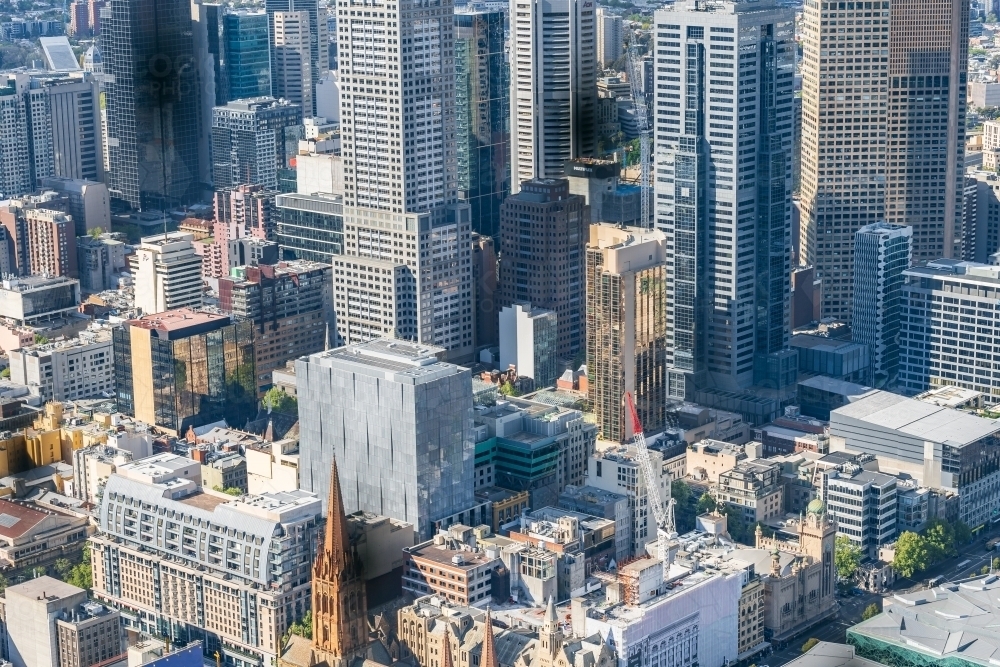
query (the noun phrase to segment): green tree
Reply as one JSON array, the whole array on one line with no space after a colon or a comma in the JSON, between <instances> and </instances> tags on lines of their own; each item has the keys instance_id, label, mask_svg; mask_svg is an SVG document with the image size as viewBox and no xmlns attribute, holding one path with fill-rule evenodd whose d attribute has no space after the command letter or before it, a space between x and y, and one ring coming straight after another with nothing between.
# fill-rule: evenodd
<instances>
[{"instance_id":1,"label":"green tree","mask_svg":"<svg viewBox=\"0 0 1000 667\"><path fill-rule=\"evenodd\" d=\"M954 534L954 541L955 545L963 545L969 543L973 537L972 532L968 525L961 521L958 521L953 524Z\"/></svg>"},{"instance_id":2,"label":"green tree","mask_svg":"<svg viewBox=\"0 0 1000 667\"><path fill-rule=\"evenodd\" d=\"M46 336L39 334L35 334L34 339L34 344L38 345L42 345L46 344L50 342Z\"/></svg>"},{"instance_id":3,"label":"green tree","mask_svg":"<svg viewBox=\"0 0 1000 667\"><path fill-rule=\"evenodd\" d=\"M906 531L899 536L896 545L896 550L893 565L897 572L908 578L917 573L924 571L930 564L930 553L925 539L917 533Z\"/></svg>"},{"instance_id":4,"label":"green tree","mask_svg":"<svg viewBox=\"0 0 1000 667\"><path fill-rule=\"evenodd\" d=\"M981 569L981 574L984 575L988 574L990 571L990 566L988 565L984 565Z\"/></svg>"},{"instance_id":5,"label":"green tree","mask_svg":"<svg viewBox=\"0 0 1000 667\"><path fill-rule=\"evenodd\" d=\"M713 496L706 492L699 498L697 505L697 514L699 515L717 510L717 503Z\"/></svg>"},{"instance_id":6,"label":"green tree","mask_svg":"<svg viewBox=\"0 0 1000 667\"><path fill-rule=\"evenodd\" d=\"M852 579L861 561L863 554L861 547L855 544L845 535L837 535L835 543L835 564L838 576L842 579L848 580Z\"/></svg>"},{"instance_id":7,"label":"green tree","mask_svg":"<svg viewBox=\"0 0 1000 667\"><path fill-rule=\"evenodd\" d=\"M719 513L724 514L727 518L727 529L732 539L737 542L745 544L749 544L751 540L751 536L748 522L741 507L723 503L718 506Z\"/></svg>"},{"instance_id":8,"label":"green tree","mask_svg":"<svg viewBox=\"0 0 1000 667\"><path fill-rule=\"evenodd\" d=\"M313 633L313 627L312 610L306 612L300 620L293 623L288 629L285 636L285 644L289 638L293 634L301 636L307 639L312 639Z\"/></svg>"},{"instance_id":9,"label":"green tree","mask_svg":"<svg viewBox=\"0 0 1000 667\"><path fill-rule=\"evenodd\" d=\"M819 643L820 640L816 638L810 638L802 645L801 649L802 653L805 653L812 649L815 645Z\"/></svg>"},{"instance_id":10,"label":"green tree","mask_svg":"<svg viewBox=\"0 0 1000 667\"><path fill-rule=\"evenodd\" d=\"M271 387L265 394L262 400L263 407L275 412L291 414L297 414L297 398L288 394L282 387Z\"/></svg>"},{"instance_id":11,"label":"green tree","mask_svg":"<svg viewBox=\"0 0 1000 667\"><path fill-rule=\"evenodd\" d=\"M881 611L879 607L875 602L866 607L862 614L862 620L868 620L873 617L878 615Z\"/></svg>"},{"instance_id":12,"label":"green tree","mask_svg":"<svg viewBox=\"0 0 1000 667\"><path fill-rule=\"evenodd\" d=\"M996 14L991 12L987 16L985 20L986 23L991 24L997 23L998 19L997 15Z\"/></svg>"},{"instance_id":13,"label":"green tree","mask_svg":"<svg viewBox=\"0 0 1000 667\"><path fill-rule=\"evenodd\" d=\"M930 562L936 562L955 555L957 551L955 547L955 530L951 525L939 519L934 519L928 523L928 527L922 533L929 552Z\"/></svg>"},{"instance_id":14,"label":"green tree","mask_svg":"<svg viewBox=\"0 0 1000 667\"><path fill-rule=\"evenodd\" d=\"M671 481L671 496L675 501L677 506L684 506L689 503L691 495L690 487L682 480Z\"/></svg>"},{"instance_id":15,"label":"green tree","mask_svg":"<svg viewBox=\"0 0 1000 667\"><path fill-rule=\"evenodd\" d=\"M11 372L10 367L7 367L0 371L0 378L10 378Z\"/></svg>"},{"instance_id":16,"label":"green tree","mask_svg":"<svg viewBox=\"0 0 1000 667\"><path fill-rule=\"evenodd\" d=\"M92 239L99 239L104 232L104 230L100 227L96 227L88 231L88 233Z\"/></svg>"},{"instance_id":17,"label":"green tree","mask_svg":"<svg viewBox=\"0 0 1000 667\"><path fill-rule=\"evenodd\" d=\"M0 574L0 595L4 592L9 583L8 579L4 575Z\"/></svg>"},{"instance_id":18,"label":"green tree","mask_svg":"<svg viewBox=\"0 0 1000 667\"><path fill-rule=\"evenodd\" d=\"M969 49L969 56L972 57L983 56L987 56L988 54L987 50L983 48L977 47Z\"/></svg>"},{"instance_id":19,"label":"green tree","mask_svg":"<svg viewBox=\"0 0 1000 667\"><path fill-rule=\"evenodd\" d=\"M71 561L64 558L60 558L55 561L54 568L59 577L65 580L72 569L73 565Z\"/></svg>"}]
</instances>

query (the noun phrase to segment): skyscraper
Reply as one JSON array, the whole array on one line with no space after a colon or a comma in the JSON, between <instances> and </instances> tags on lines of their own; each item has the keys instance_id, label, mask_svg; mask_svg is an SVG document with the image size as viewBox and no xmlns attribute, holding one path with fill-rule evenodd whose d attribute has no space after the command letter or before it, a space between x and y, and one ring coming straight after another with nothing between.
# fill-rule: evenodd
<instances>
[{"instance_id":1,"label":"skyscraper","mask_svg":"<svg viewBox=\"0 0 1000 667\"><path fill-rule=\"evenodd\" d=\"M668 285L666 278L667 238L663 232L596 224L590 227L586 259L587 368L589 379L588 397L597 417L599 436L605 440L623 442L633 435L631 420L627 417L623 397L626 391L632 394L640 420L646 430L655 431L665 426L667 378L667 322L663 306Z\"/></svg>"},{"instance_id":2,"label":"skyscraper","mask_svg":"<svg viewBox=\"0 0 1000 667\"><path fill-rule=\"evenodd\" d=\"M598 7L596 28L597 44L596 52L598 66L608 68L623 55L623 21L621 16L610 13L606 8Z\"/></svg>"},{"instance_id":3,"label":"skyscraper","mask_svg":"<svg viewBox=\"0 0 1000 667\"><path fill-rule=\"evenodd\" d=\"M869 346L876 387L890 385L895 381L899 367L899 333L904 311L902 302L903 296L904 272L910 265L913 227L880 222L862 227L855 236L855 287L852 318L852 340Z\"/></svg>"},{"instance_id":4,"label":"skyscraper","mask_svg":"<svg viewBox=\"0 0 1000 667\"><path fill-rule=\"evenodd\" d=\"M571 360L585 349L584 277L585 255L588 235L589 209L582 196L570 194L568 181L564 179L536 179L521 184L520 192L507 198L501 210L500 233L500 273L497 302L500 307L521 303L554 311L558 319L557 355L562 359Z\"/></svg>"},{"instance_id":5,"label":"skyscraper","mask_svg":"<svg viewBox=\"0 0 1000 667\"><path fill-rule=\"evenodd\" d=\"M961 226L962 216L969 29L969 3L944 0L917 3L912 0L892 0L889 4L888 135L888 149L885 183L885 214L887 222L914 226L912 262L920 264L943 257L961 257ZM879 14L884 27L887 3L882 2ZM855 3L855 24L861 16L859 3ZM870 14L865 2L865 19Z\"/></svg>"},{"instance_id":6,"label":"skyscraper","mask_svg":"<svg viewBox=\"0 0 1000 667\"><path fill-rule=\"evenodd\" d=\"M517 192L522 182L536 178L560 178L564 172L564 163L569 159L592 156L596 148L597 93L596 86L596 38L595 3L585 0L511 0L509 13L511 36L511 123L512 192Z\"/></svg>"},{"instance_id":7,"label":"skyscraper","mask_svg":"<svg viewBox=\"0 0 1000 667\"><path fill-rule=\"evenodd\" d=\"M692 1L655 13L657 91L655 114L656 194L655 226L667 236L667 293L669 396L681 398L698 388L738 391L755 383L778 388L795 381L794 354L787 352L790 278L792 99L794 63L793 12L768 0L760 2L725 2L709 6Z\"/></svg>"},{"instance_id":8,"label":"skyscraper","mask_svg":"<svg viewBox=\"0 0 1000 667\"><path fill-rule=\"evenodd\" d=\"M223 27L224 51L228 84L228 100L234 100L270 96L272 92L271 83L270 50L267 12L238 10L225 14Z\"/></svg>"},{"instance_id":9,"label":"skyscraper","mask_svg":"<svg viewBox=\"0 0 1000 667\"><path fill-rule=\"evenodd\" d=\"M272 86L274 97L290 100L306 110L306 115L312 115L314 104L313 64L310 51L311 26L309 13L305 11L280 11L273 14L274 37L272 70L274 76Z\"/></svg>"},{"instance_id":10,"label":"skyscraper","mask_svg":"<svg viewBox=\"0 0 1000 667\"><path fill-rule=\"evenodd\" d=\"M166 0L154 2L143 0L108 0L106 18L101 27L100 46L104 61L109 161L111 168L107 181L111 195L137 209L160 208L196 201L201 193L199 152L208 148L199 146L200 114L200 89L194 52L191 6L187 0Z\"/></svg>"},{"instance_id":11,"label":"skyscraper","mask_svg":"<svg viewBox=\"0 0 1000 667\"><path fill-rule=\"evenodd\" d=\"M873 2L809 2L804 11L801 165L801 213L800 264L812 264L823 281L822 316L850 321L854 282L854 235L860 227L882 220L885 214L886 128L889 46L889 1ZM908 33L907 39L916 42L923 37L918 33Z\"/></svg>"},{"instance_id":12,"label":"skyscraper","mask_svg":"<svg viewBox=\"0 0 1000 667\"><path fill-rule=\"evenodd\" d=\"M267 97L243 100L236 100L214 108L212 116L212 169L215 188L229 188L242 184L260 185L268 189L276 189L278 185L277 170L285 166L285 129L301 123L302 107L287 101Z\"/></svg>"},{"instance_id":13,"label":"skyscraper","mask_svg":"<svg viewBox=\"0 0 1000 667\"><path fill-rule=\"evenodd\" d=\"M281 91L286 87L281 79L283 75L279 65L278 47L280 43L275 18L275 12L294 13L304 13L305 15L294 18L296 39L308 40L301 48L308 51L308 62L302 62L301 71L309 73L301 87L307 92L310 105L303 104L305 117L315 116L314 95L316 84L329 71L328 27L326 7L320 7L317 0L265 0L265 8L269 22L269 36L271 48L271 72L272 96L282 97ZM285 17L285 31L289 30L291 17Z\"/></svg>"},{"instance_id":14,"label":"skyscraper","mask_svg":"<svg viewBox=\"0 0 1000 667\"><path fill-rule=\"evenodd\" d=\"M200 306L202 298L201 257L194 252L193 235L179 232L171 232L165 234L143 238L139 247L131 260L134 283L135 307L146 315L187 307L192 308Z\"/></svg>"},{"instance_id":15,"label":"skyscraper","mask_svg":"<svg viewBox=\"0 0 1000 667\"><path fill-rule=\"evenodd\" d=\"M296 362L297 391L301 415L300 478L302 488L327 498L330 481L330 468L336 456L346 513L363 510L410 522L424 539L431 537L434 521L467 509L473 505L474 444L472 436L472 395L470 370L437 360L446 350L402 341L377 340L312 355Z\"/></svg>"},{"instance_id":16,"label":"skyscraper","mask_svg":"<svg viewBox=\"0 0 1000 667\"><path fill-rule=\"evenodd\" d=\"M498 232L500 206L510 191L510 138L509 67L505 36L505 16L503 11L481 11L466 9L455 12L456 135L459 198L470 204L473 232L494 238Z\"/></svg>"}]
</instances>

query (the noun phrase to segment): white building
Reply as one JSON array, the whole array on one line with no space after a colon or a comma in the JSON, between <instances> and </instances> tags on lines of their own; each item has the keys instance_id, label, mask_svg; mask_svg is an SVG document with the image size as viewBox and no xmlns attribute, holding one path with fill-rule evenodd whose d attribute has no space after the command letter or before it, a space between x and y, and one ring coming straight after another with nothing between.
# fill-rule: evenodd
<instances>
[{"instance_id":1,"label":"white building","mask_svg":"<svg viewBox=\"0 0 1000 667\"><path fill-rule=\"evenodd\" d=\"M344 195L344 164L342 156L329 153L311 153L296 155L296 183L297 193L306 195L325 194L331 194Z\"/></svg>"},{"instance_id":2,"label":"white building","mask_svg":"<svg viewBox=\"0 0 1000 667\"><path fill-rule=\"evenodd\" d=\"M106 232L110 232L111 228L110 205L109 193L106 185L100 182L51 176L41 180L40 186L48 190L54 190L69 197L70 205L69 213L76 223L76 231L78 236L99 228Z\"/></svg>"},{"instance_id":3,"label":"white building","mask_svg":"<svg viewBox=\"0 0 1000 667\"><path fill-rule=\"evenodd\" d=\"M689 574L679 581L681 585L638 606L618 605L606 609L585 607L585 631L577 634L588 636L598 632L605 638L610 633L618 658L618 667L679 667L687 665L723 666L736 661L739 647L739 603L747 572L709 572L703 570ZM683 575L687 571L675 565L669 574ZM576 631L578 613L573 612L573 623Z\"/></svg>"},{"instance_id":4,"label":"white building","mask_svg":"<svg viewBox=\"0 0 1000 667\"><path fill-rule=\"evenodd\" d=\"M597 48L595 3L585 0L511 0L509 9L511 54L510 82L511 130L511 194L518 193L522 181L540 178L562 178L566 160L594 155L596 147L597 99L596 80Z\"/></svg>"},{"instance_id":5,"label":"white building","mask_svg":"<svg viewBox=\"0 0 1000 667\"><path fill-rule=\"evenodd\" d=\"M904 271L906 283L903 287L904 313L900 336L900 362L899 387L908 393L916 394L941 385L953 385L982 392L990 404L1000 401L1000 390L990 358L993 353L1000 354L1000 345L995 345L1000 326L996 316L995 305L1000 297L1000 267L948 259L942 259Z\"/></svg>"},{"instance_id":6,"label":"white building","mask_svg":"<svg viewBox=\"0 0 1000 667\"><path fill-rule=\"evenodd\" d=\"M184 307L200 307L202 299L202 257L196 253L193 244L193 235L179 232L169 232L164 234L143 238L135 254L130 257L135 289L135 307L148 315Z\"/></svg>"},{"instance_id":7,"label":"white building","mask_svg":"<svg viewBox=\"0 0 1000 667\"><path fill-rule=\"evenodd\" d=\"M983 158L983 168L989 170L996 171L998 166L998 158L1000 158L1000 122L987 120L983 124L982 146ZM1000 92L1000 84L991 84L997 87Z\"/></svg>"},{"instance_id":8,"label":"white building","mask_svg":"<svg viewBox=\"0 0 1000 667\"><path fill-rule=\"evenodd\" d=\"M902 310L903 273L910 265L913 227L880 222L860 228L855 236L854 248L855 258L852 334L853 341L867 345L870 349L875 386L882 386L895 382L899 366L899 338Z\"/></svg>"},{"instance_id":9,"label":"white building","mask_svg":"<svg viewBox=\"0 0 1000 667\"><path fill-rule=\"evenodd\" d=\"M623 22L622 17L611 13L604 7L598 7L596 27L597 45L596 49L598 66L607 68L623 55Z\"/></svg>"},{"instance_id":10,"label":"white building","mask_svg":"<svg viewBox=\"0 0 1000 667\"><path fill-rule=\"evenodd\" d=\"M655 12L656 67L655 124L655 225L667 235L667 322L668 395L683 399L692 387L739 391L757 382L780 388L795 381L794 367L788 363L790 264L793 83L795 66L794 11L770 1L701 3L692 0Z\"/></svg>"},{"instance_id":11,"label":"white building","mask_svg":"<svg viewBox=\"0 0 1000 667\"><path fill-rule=\"evenodd\" d=\"M278 11L273 13L274 95L278 98L286 99L302 107L306 115L310 115L313 109L314 99L312 62L310 37L310 15L308 11ZM327 40L324 36L320 44L325 46Z\"/></svg>"},{"instance_id":12,"label":"white building","mask_svg":"<svg viewBox=\"0 0 1000 667\"><path fill-rule=\"evenodd\" d=\"M111 331L106 327L83 331L77 338L12 350L9 353L11 380L29 387L30 392L44 402L55 401L69 401L100 396L104 392L114 392L114 366Z\"/></svg>"},{"instance_id":13,"label":"white building","mask_svg":"<svg viewBox=\"0 0 1000 667\"><path fill-rule=\"evenodd\" d=\"M499 314L499 340L500 368L505 369L514 366L519 376L533 378L536 382L536 386L547 386L553 383L559 373L556 356L557 350L557 316L554 311L533 307L529 304L515 304L503 308Z\"/></svg>"},{"instance_id":14,"label":"white building","mask_svg":"<svg viewBox=\"0 0 1000 667\"><path fill-rule=\"evenodd\" d=\"M646 480L641 471L635 448L631 446L622 446L599 451L589 459L586 485L624 495L629 498L629 508L632 514L632 544L630 550L632 556L646 555L646 544L657 539L657 528L654 515L648 504ZM670 481L669 474L663 471L662 456L658 451L650 450L649 455L653 470L660 470L662 474L660 481L660 499L665 500L670 498Z\"/></svg>"},{"instance_id":15,"label":"white building","mask_svg":"<svg viewBox=\"0 0 1000 667\"><path fill-rule=\"evenodd\" d=\"M29 193L33 190L31 167L31 155L28 131L28 115L16 82L8 81L8 87L0 89L0 194L4 197L14 197Z\"/></svg>"}]
</instances>

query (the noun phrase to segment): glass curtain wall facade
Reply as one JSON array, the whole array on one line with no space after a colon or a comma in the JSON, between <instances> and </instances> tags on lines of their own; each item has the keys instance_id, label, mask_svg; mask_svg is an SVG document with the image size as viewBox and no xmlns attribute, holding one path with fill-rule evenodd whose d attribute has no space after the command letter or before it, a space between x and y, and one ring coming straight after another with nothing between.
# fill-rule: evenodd
<instances>
[{"instance_id":1,"label":"glass curtain wall facade","mask_svg":"<svg viewBox=\"0 0 1000 667\"><path fill-rule=\"evenodd\" d=\"M456 121L459 197L470 204L473 232L495 238L499 230L500 205L510 192L510 133L509 68L506 44L505 13L501 11L480 12L460 11L455 14Z\"/></svg>"},{"instance_id":2,"label":"glass curtain wall facade","mask_svg":"<svg viewBox=\"0 0 1000 667\"><path fill-rule=\"evenodd\" d=\"M268 18L265 12L238 11L224 16L224 51L227 65L228 81L228 99L233 100L267 96L271 95L270 49L268 38Z\"/></svg>"}]
</instances>

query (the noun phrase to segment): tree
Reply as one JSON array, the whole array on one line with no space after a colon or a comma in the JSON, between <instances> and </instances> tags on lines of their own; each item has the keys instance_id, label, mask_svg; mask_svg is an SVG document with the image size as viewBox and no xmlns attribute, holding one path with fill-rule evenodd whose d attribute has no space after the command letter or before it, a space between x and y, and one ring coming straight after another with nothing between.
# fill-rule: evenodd
<instances>
[{"instance_id":1,"label":"tree","mask_svg":"<svg viewBox=\"0 0 1000 667\"><path fill-rule=\"evenodd\" d=\"M955 528L939 519L934 519L928 523L928 527L922 533L929 552L930 562L936 562L955 555L957 551L955 547Z\"/></svg>"},{"instance_id":2,"label":"tree","mask_svg":"<svg viewBox=\"0 0 1000 667\"><path fill-rule=\"evenodd\" d=\"M60 558L55 561L54 567L59 577L65 580L72 569L74 565L68 559Z\"/></svg>"},{"instance_id":3,"label":"tree","mask_svg":"<svg viewBox=\"0 0 1000 667\"><path fill-rule=\"evenodd\" d=\"M878 615L881 611L876 603L873 603L866 607L862 614L862 620L868 620L873 617Z\"/></svg>"},{"instance_id":4,"label":"tree","mask_svg":"<svg viewBox=\"0 0 1000 667\"><path fill-rule=\"evenodd\" d=\"M676 506L683 506L687 505L690 499L691 495L690 487L682 480L671 481L671 496L676 502Z\"/></svg>"},{"instance_id":5,"label":"tree","mask_svg":"<svg viewBox=\"0 0 1000 667\"><path fill-rule=\"evenodd\" d=\"M4 575L0 574L0 593L3 593L9 584L8 579Z\"/></svg>"},{"instance_id":6,"label":"tree","mask_svg":"<svg viewBox=\"0 0 1000 667\"><path fill-rule=\"evenodd\" d=\"M9 366L0 371L0 378L10 378L11 372L10 368Z\"/></svg>"},{"instance_id":7,"label":"tree","mask_svg":"<svg viewBox=\"0 0 1000 667\"><path fill-rule=\"evenodd\" d=\"M697 505L697 514L701 515L702 514L715 511L717 508L717 502L710 494L706 492L700 498Z\"/></svg>"},{"instance_id":8,"label":"tree","mask_svg":"<svg viewBox=\"0 0 1000 667\"><path fill-rule=\"evenodd\" d=\"M748 528L749 524L746 518L741 507L724 503L718 506L717 511L727 517L727 529L729 534L734 541L748 545L752 537Z\"/></svg>"},{"instance_id":9,"label":"tree","mask_svg":"<svg viewBox=\"0 0 1000 667\"><path fill-rule=\"evenodd\" d=\"M835 564L839 578L846 580L852 579L861 561L863 554L861 547L855 544L846 535L837 535L835 543Z\"/></svg>"},{"instance_id":10,"label":"tree","mask_svg":"<svg viewBox=\"0 0 1000 667\"><path fill-rule=\"evenodd\" d=\"M805 653L812 649L815 645L819 643L820 640L816 638L810 638L802 645L801 649L802 653Z\"/></svg>"},{"instance_id":11,"label":"tree","mask_svg":"<svg viewBox=\"0 0 1000 667\"><path fill-rule=\"evenodd\" d=\"M306 612L300 620L295 622L289 627L285 637L285 644L289 638L293 634L301 636L307 639L311 639L313 635L313 627L312 610Z\"/></svg>"},{"instance_id":12,"label":"tree","mask_svg":"<svg viewBox=\"0 0 1000 667\"><path fill-rule=\"evenodd\" d=\"M262 400L262 406L270 411L282 413L297 414L297 398L286 393L284 389L280 387L271 387L265 394Z\"/></svg>"},{"instance_id":13,"label":"tree","mask_svg":"<svg viewBox=\"0 0 1000 667\"><path fill-rule=\"evenodd\" d=\"M39 345L43 345L49 343L49 339L47 337L40 334L35 334L34 339L34 344Z\"/></svg>"},{"instance_id":14,"label":"tree","mask_svg":"<svg viewBox=\"0 0 1000 667\"><path fill-rule=\"evenodd\" d=\"M954 534L954 541L955 545L964 545L971 541L973 536L971 530L968 525L961 521L958 521L953 524Z\"/></svg>"},{"instance_id":15,"label":"tree","mask_svg":"<svg viewBox=\"0 0 1000 667\"><path fill-rule=\"evenodd\" d=\"M92 239L99 239L104 232L101 227L96 227L88 231L88 233Z\"/></svg>"},{"instance_id":16,"label":"tree","mask_svg":"<svg viewBox=\"0 0 1000 667\"><path fill-rule=\"evenodd\" d=\"M927 544L923 537L910 531L906 531L897 539L896 550L893 565L897 572L908 578L926 569L930 564L930 555Z\"/></svg>"}]
</instances>

